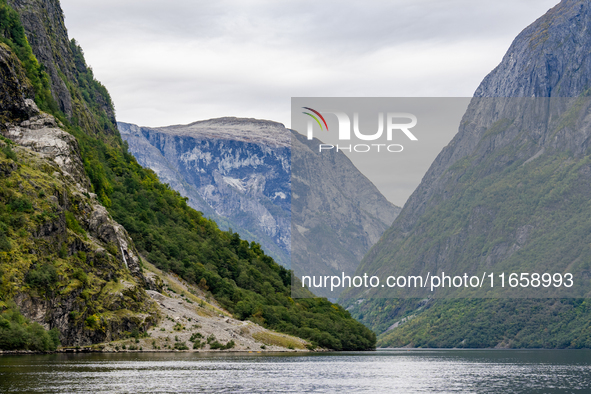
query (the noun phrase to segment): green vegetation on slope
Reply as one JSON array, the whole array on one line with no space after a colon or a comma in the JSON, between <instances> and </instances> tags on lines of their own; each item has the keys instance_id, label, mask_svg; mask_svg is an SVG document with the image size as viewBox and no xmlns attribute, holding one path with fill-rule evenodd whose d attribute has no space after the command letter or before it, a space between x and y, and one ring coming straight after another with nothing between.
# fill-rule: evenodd
<instances>
[{"instance_id":1,"label":"green vegetation on slope","mask_svg":"<svg viewBox=\"0 0 591 394\"><path fill-rule=\"evenodd\" d=\"M436 348L472 348L493 347L522 348L591 348L591 304L586 299L526 299L522 300L475 299L453 300L436 300L424 311L398 327L381 335L377 346L390 347L399 347L406 346Z\"/></svg>"},{"instance_id":2,"label":"green vegetation on slope","mask_svg":"<svg viewBox=\"0 0 591 394\"><path fill-rule=\"evenodd\" d=\"M0 349L5 350L20 350L22 349L34 351L54 351L59 345L59 331L55 329L47 331L37 323L32 323L22 316L13 303L0 312Z\"/></svg>"},{"instance_id":3,"label":"green vegetation on slope","mask_svg":"<svg viewBox=\"0 0 591 394\"><path fill-rule=\"evenodd\" d=\"M209 290L221 305L241 319L250 319L268 328L309 339L320 346L335 349L359 350L374 348L375 334L353 319L342 307L332 304L325 299L307 299L295 301L291 299L291 272L276 263L262 251L260 245L241 240L238 234L219 230L216 224L188 206L185 199L166 185L161 184L153 172L140 166L126 148L116 149L85 135L79 135L84 155L89 156L93 152L95 164L91 166L93 186L101 192L115 220L124 226L134 240L138 249L147 255L148 260L161 269L174 272L191 283L198 284L203 290Z\"/></svg>"},{"instance_id":4,"label":"green vegetation on slope","mask_svg":"<svg viewBox=\"0 0 591 394\"><path fill-rule=\"evenodd\" d=\"M18 263L29 263L23 259L18 259L17 266L13 266L14 261L11 257L19 253L20 247L29 247L26 242L18 244L19 239L28 235L25 226L33 209L31 200L23 195L19 195L6 188L6 182L0 182L0 350L10 350L23 349L37 351L47 351L54 350L59 344L59 332L55 329L47 331L40 325L36 323L32 323L23 317L14 303L10 298L11 291L18 274L15 268L20 268ZM30 270L25 278L21 277L34 288L44 291L58 280L56 270L52 265L46 264L36 269ZM2 142L1 156L5 156L0 161L0 168L3 175L16 168L15 163L17 156L8 143Z\"/></svg>"},{"instance_id":5,"label":"green vegetation on slope","mask_svg":"<svg viewBox=\"0 0 591 394\"><path fill-rule=\"evenodd\" d=\"M35 91L35 102L41 110L52 113L58 113L58 108L51 94L48 74L46 74L34 55L25 35L24 30L17 12L7 5L6 0L0 0L0 42L8 45L21 61L27 76Z\"/></svg>"},{"instance_id":6,"label":"green vegetation on slope","mask_svg":"<svg viewBox=\"0 0 591 394\"><path fill-rule=\"evenodd\" d=\"M457 178L449 183L445 199L437 195L412 230L412 236L397 237L387 246L376 247L373 267L392 268L394 260L397 271L408 272L415 267L424 267L425 271L466 272L582 272L585 276L591 268L591 157L549 148L534 160L526 162L529 155L519 154L529 148L527 141L510 143L485 157L470 156L457 162L447 171ZM591 347L591 337L588 299L492 299L432 300L426 303L416 300L368 300L360 305L352 305L351 314L381 334L377 344L384 346L457 347L523 347L572 348ZM577 108L575 104L549 127L561 130ZM496 122L480 141L484 146L500 130L495 126L511 123ZM438 261L433 256L446 254L448 249L452 251L434 267L422 262ZM397 327L385 332L392 324L406 317L411 317ZM568 126L575 130L581 126L573 122ZM491 290L486 296L493 297L499 295Z\"/></svg>"},{"instance_id":7,"label":"green vegetation on slope","mask_svg":"<svg viewBox=\"0 0 591 394\"><path fill-rule=\"evenodd\" d=\"M591 192L587 171L590 167L591 161L588 156L576 158L565 153L545 154L530 163L523 165L524 160L518 160L499 172L485 174L499 156L513 156L519 147L511 145L474 167L470 165L471 157L455 164L450 170L462 174L456 182L448 188L457 190L452 196L435 204L420 217L412 237L397 240L395 245L381 248L373 262L374 267L389 268L388 261L396 261L397 270L411 269L418 261L427 260L434 249L444 248L450 238L461 244L461 248L456 248L452 266L454 272L470 272L476 264L483 263L488 255L501 260L493 267L499 271L517 268L524 272L550 272L558 268L557 264L574 261L584 269L591 269L591 201L588 197ZM516 232L528 226L527 243L505 258L496 251L502 247L509 248L517 242Z\"/></svg>"},{"instance_id":8,"label":"green vegetation on slope","mask_svg":"<svg viewBox=\"0 0 591 394\"><path fill-rule=\"evenodd\" d=\"M295 301L290 298L291 272L278 265L260 249L260 245L241 240L237 234L220 231L214 222L207 219L187 205L185 199L160 182L152 171L141 167L127 150L114 125L108 117L104 108L111 107L111 101L105 88L95 80L85 63L80 48L72 41L71 48L78 73L76 80L65 80L71 94L74 107L88 109L76 111L70 120L51 106L41 106L63 121L67 130L78 138L86 172L91 181L93 190L115 219L125 227L142 253L159 268L171 271L211 292L222 305L241 319L250 319L267 327L310 340L320 346L340 350L355 350L370 349L375 346L375 334L352 318L344 309L323 299L308 299ZM51 263L38 265L38 272L30 276L30 283L43 284L53 280ZM82 236L76 223L65 215L73 237ZM34 85L37 100L46 94L46 85ZM21 43L10 41L18 49L27 45L26 40ZM8 9L11 23L15 21ZM31 72L27 68L27 75L32 79Z\"/></svg>"},{"instance_id":9,"label":"green vegetation on slope","mask_svg":"<svg viewBox=\"0 0 591 394\"><path fill-rule=\"evenodd\" d=\"M60 171L54 163L34 155L4 139L0 143L0 312L6 308L15 317L18 313L13 302L15 296L25 300L29 297L33 308L49 304L68 305L69 313L67 317L69 329L83 335L99 340L130 321L151 324L150 318L139 316L134 312L153 313L128 270L123 269L121 263L113 257L118 250L108 253L91 241L76 217L85 217L85 210L89 203L88 198L72 192L67 183L54 174ZM9 319L11 323L0 330L40 333L43 329L17 317ZM62 318L65 312L51 309L49 318ZM8 342L0 342L0 349L14 349ZM99 325L86 324L90 316L100 321ZM71 333L61 332L67 338ZM28 341L18 340L22 345ZM34 349L27 344L26 349Z\"/></svg>"},{"instance_id":10,"label":"green vegetation on slope","mask_svg":"<svg viewBox=\"0 0 591 394\"><path fill-rule=\"evenodd\" d=\"M20 147L4 137L0 137L0 258L0 313L6 314L1 331L4 338L15 336L14 341L2 341L0 349L50 350L56 347L43 339L48 335L40 325L28 322L20 313L29 315L42 312L50 327L58 327L62 339L69 343L103 340L108 334L116 337L122 334L123 328L134 326L143 329L153 323L155 312L146 300L148 296L139 288L131 275L115 257L119 253L117 249L107 251L88 237L79 220L83 218L88 223L89 208L92 203L89 195L80 195L55 163ZM3 97L11 101L2 113L2 121L17 122L29 116L21 111L11 112L11 108L18 107L24 98L33 95L40 107L53 112L65 119L64 114L55 113L57 106L45 105L52 100L48 88L48 78L33 56L16 14L4 2L0 4L0 21L2 37L2 74L9 82L4 87ZM37 78L45 82L41 84L30 83ZM20 311L16 308L16 299L24 309ZM34 341L49 344L41 346ZM14 55L15 49L21 59Z\"/></svg>"}]
</instances>

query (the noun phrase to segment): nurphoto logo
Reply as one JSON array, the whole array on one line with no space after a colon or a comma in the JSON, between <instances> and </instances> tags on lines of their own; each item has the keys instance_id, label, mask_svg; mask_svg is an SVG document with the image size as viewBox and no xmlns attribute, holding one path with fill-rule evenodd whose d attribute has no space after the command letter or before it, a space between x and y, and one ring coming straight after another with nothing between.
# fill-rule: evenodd
<instances>
[{"instance_id":1,"label":"nurphoto logo","mask_svg":"<svg viewBox=\"0 0 591 394\"><path fill-rule=\"evenodd\" d=\"M381 139L383 141L384 129L386 130L385 139L386 143L334 144L319 144L319 151L336 149L337 153L340 150L363 153L373 151L377 152L384 151L395 153L402 152L404 148L401 144L392 144L391 142L395 133L403 133L410 141L418 141L417 137L409 130L416 126L418 121L416 116L412 113L400 112L387 112L385 117L383 112L376 113L378 122L377 131L369 134L367 128L362 133L360 125L360 117L358 112L353 112L353 127L351 127L351 118L347 113L340 111L324 111L325 114L334 115L338 124L338 137L339 141L351 141L356 139L360 141L377 141ZM308 140L314 140L314 129L318 128L322 131L329 131L328 123L323 115L318 111L309 107L301 107L306 110L302 114L306 115L311 119L307 119L307 136ZM353 139L352 137L351 128L353 131Z\"/></svg>"}]
</instances>

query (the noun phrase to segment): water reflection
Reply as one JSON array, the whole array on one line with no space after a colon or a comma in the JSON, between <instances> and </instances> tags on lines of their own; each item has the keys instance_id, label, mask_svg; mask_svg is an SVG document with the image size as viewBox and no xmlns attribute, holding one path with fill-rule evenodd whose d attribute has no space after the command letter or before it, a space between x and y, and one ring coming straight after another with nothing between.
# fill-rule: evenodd
<instances>
[{"instance_id":1,"label":"water reflection","mask_svg":"<svg viewBox=\"0 0 591 394\"><path fill-rule=\"evenodd\" d=\"M591 391L591 351L579 350L546 351L494 350L387 350L365 353L263 354L130 353L118 354L63 354L36 356L0 356L0 392L89 393L370 393L398 392L405 393L563 393Z\"/></svg>"}]
</instances>

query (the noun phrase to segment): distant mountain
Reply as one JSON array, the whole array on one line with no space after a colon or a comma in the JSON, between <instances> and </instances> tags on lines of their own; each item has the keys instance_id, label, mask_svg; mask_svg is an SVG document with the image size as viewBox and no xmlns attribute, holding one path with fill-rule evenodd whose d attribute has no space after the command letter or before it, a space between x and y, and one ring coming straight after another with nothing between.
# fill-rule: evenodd
<instances>
[{"instance_id":1,"label":"distant mountain","mask_svg":"<svg viewBox=\"0 0 591 394\"><path fill-rule=\"evenodd\" d=\"M285 266L293 266L303 272L313 263L315 272L327 273L345 270L352 273L363 256L392 222L400 209L386 200L372 183L355 168L342 152L323 156L316 153L318 140L311 141L275 122L255 119L219 118L182 125L153 128L118 122L118 129L139 163L155 171L161 180L188 198L188 203L222 226L238 232L246 238L260 243L264 250ZM353 212L355 215L341 215L330 223L323 219L327 210ZM292 196L292 181L299 186L305 183L309 188L296 187L301 195ZM297 162L302 173L292 174L292 161ZM318 182L322 176L331 176L332 182Z\"/></svg>"},{"instance_id":2,"label":"distant mountain","mask_svg":"<svg viewBox=\"0 0 591 394\"><path fill-rule=\"evenodd\" d=\"M390 229L364 258L358 272L377 272L395 269L399 272L453 272L488 271L523 272L576 270L582 274L577 280L589 280L585 273L591 268L591 127L589 123L591 75L591 1L564 0L520 33L499 65L481 83L462 121L457 135L440 153ZM511 300L486 299L446 300L381 300L349 300L349 311L363 322L382 334L379 344L384 346L467 347L591 347L591 310L588 301L579 299Z\"/></svg>"},{"instance_id":3,"label":"distant mountain","mask_svg":"<svg viewBox=\"0 0 591 394\"><path fill-rule=\"evenodd\" d=\"M290 267L290 217L291 201L290 178L290 132L282 125L275 122L251 119L220 118L183 125L156 128L142 127L118 121L118 127L122 137L129 144L129 150L143 166L154 170L162 181L188 198L189 205L214 220L222 227L239 233L247 239L260 243L265 251L282 265Z\"/></svg>"}]
</instances>

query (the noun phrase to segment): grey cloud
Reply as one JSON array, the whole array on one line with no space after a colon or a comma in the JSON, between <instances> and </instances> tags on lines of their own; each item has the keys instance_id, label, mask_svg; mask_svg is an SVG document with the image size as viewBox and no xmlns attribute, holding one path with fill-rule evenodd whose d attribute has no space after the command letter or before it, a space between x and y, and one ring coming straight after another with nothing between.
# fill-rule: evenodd
<instances>
[{"instance_id":1,"label":"grey cloud","mask_svg":"<svg viewBox=\"0 0 591 394\"><path fill-rule=\"evenodd\" d=\"M182 40L226 38L238 42L258 42L265 45L294 45L300 48L314 49L320 47L325 50L374 50L382 46L424 40L451 40L481 37L485 38L509 34L513 36L535 17L540 15L557 2L553 0L505 0L490 2L467 0L439 1L435 0L355 1L346 2L333 0L320 2L308 0L258 1L200 1L180 0L165 2L150 0L104 1L98 2L91 0L61 0L62 5L66 12L68 26L77 30L79 24L88 28L130 29L138 33L158 37L175 37Z\"/></svg>"},{"instance_id":2,"label":"grey cloud","mask_svg":"<svg viewBox=\"0 0 591 394\"><path fill-rule=\"evenodd\" d=\"M525 27L553 6L558 0L520 0L476 1L472 0L320 1L305 0L259 1L231 0L212 1L176 0L167 2L152 0L61 0L70 36L79 41L97 78L107 86L115 103L118 120L149 126L164 126L223 116L234 116L263 118L290 124L290 98L294 96L471 96L483 77L498 64L513 38Z\"/></svg>"}]
</instances>

